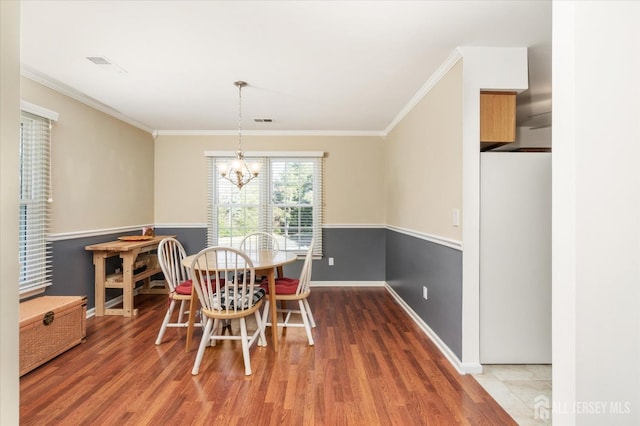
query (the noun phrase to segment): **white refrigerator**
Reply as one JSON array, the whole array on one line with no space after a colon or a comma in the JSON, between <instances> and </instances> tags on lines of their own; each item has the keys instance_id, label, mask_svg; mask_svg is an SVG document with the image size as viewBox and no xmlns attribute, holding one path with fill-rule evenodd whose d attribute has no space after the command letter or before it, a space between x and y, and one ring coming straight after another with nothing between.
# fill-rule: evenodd
<instances>
[{"instance_id":1,"label":"white refrigerator","mask_svg":"<svg viewBox=\"0 0 640 426\"><path fill-rule=\"evenodd\" d=\"M481 152L480 229L480 362L484 364L551 364L551 153L515 152Z\"/></svg>"}]
</instances>

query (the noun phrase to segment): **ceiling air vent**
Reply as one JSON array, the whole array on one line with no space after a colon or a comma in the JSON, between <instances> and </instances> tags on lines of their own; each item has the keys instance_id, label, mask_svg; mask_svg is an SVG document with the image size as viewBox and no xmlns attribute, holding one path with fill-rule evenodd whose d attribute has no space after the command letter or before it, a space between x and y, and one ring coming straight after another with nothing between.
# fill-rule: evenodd
<instances>
[{"instance_id":1,"label":"ceiling air vent","mask_svg":"<svg viewBox=\"0 0 640 426\"><path fill-rule=\"evenodd\" d=\"M115 73L127 73L124 69L118 65L110 61L108 58L100 56L90 56L85 58L89 59L88 60L97 65L101 68Z\"/></svg>"},{"instance_id":2,"label":"ceiling air vent","mask_svg":"<svg viewBox=\"0 0 640 426\"><path fill-rule=\"evenodd\" d=\"M272 123L273 121L273 119L269 118L254 118L254 122L259 123Z\"/></svg>"},{"instance_id":3,"label":"ceiling air vent","mask_svg":"<svg viewBox=\"0 0 640 426\"><path fill-rule=\"evenodd\" d=\"M100 65L111 65L111 61L110 63L105 57L99 57L92 56L86 58L95 64Z\"/></svg>"}]
</instances>

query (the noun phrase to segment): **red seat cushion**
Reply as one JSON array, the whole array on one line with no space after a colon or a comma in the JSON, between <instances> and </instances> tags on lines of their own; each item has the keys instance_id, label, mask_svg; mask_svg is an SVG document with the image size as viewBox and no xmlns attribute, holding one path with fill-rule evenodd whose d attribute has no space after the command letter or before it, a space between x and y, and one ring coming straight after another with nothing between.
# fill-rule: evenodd
<instances>
[{"instance_id":1,"label":"red seat cushion","mask_svg":"<svg viewBox=\"0 0 640 426\"><path fill-rule=\"evenodd\" d=\"M187 280L178 285L175 289L175 293L183 295L191 295L192 293L192 280Z\"/></svg>"},{"instance_id":2,"label":"red seat cushion","mask_svg":"<svg viewBox=\"0 0 640 426\"><path fill-rule=\"evenodd\" d=\"M185 295L191 295L192 293L192 280L186 280L180 284L175 288L175 292L176 294ZM220 286L224 285L225 281L224 279L220 279Z\"/></svg>"},{"instance_id":3,"label":"red seat cushion","mask_svg":"<svg viewBox=\"0 0 640 426\"><path fill-rule=\"evenodd\" d=\"M276 286L276 294L287 295L295 294L299 283L298 279L284 277L282 278L276 278L275 282ZM265 279L261 285L262 288L269 294L268 284Z\"/></svg>"}]
</instances>

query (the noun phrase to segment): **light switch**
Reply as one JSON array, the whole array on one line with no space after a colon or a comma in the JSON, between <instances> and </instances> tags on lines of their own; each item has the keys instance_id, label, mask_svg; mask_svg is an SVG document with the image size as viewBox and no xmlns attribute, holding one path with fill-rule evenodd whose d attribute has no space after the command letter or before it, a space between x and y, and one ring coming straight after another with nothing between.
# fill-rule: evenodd
<instances>
[{"instance_id":1,"label":"light switch","mask_svg":"<svg viewBox=\"0 0 640 426\"><path fill-rule=\"evenodd\" d=\"M456 227L458 227L460 224L460 211L458 208L454 208L453 210L452 219L452 225Z\"/></svg>"}]
</instances>

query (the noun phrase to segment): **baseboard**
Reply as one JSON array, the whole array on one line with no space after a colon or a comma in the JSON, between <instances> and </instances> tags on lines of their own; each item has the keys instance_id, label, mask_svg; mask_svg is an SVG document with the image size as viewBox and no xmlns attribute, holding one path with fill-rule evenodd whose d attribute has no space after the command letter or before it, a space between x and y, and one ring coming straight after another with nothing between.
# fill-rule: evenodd
<instances>
[{"instance_id":1,"label":"baseboard","mask_svg":"<svg viewBox=\"0 0 640 426\"><path fill-rule=\"evenodd\" d=\"M105 303L105 308L112 308L112 307L122 303L123 299L123 296L118 296L117 298L111 299ZM89 318L95 316L95 307L92 308L87 310L86 316Z\"/></svg>"},{"instance_id":2,"label":"baseboard","mask_svg":"<svg viewBox=\"0 0 640 426\"><path fill-rule=\"evenodd\" d=\"M453 352L428 325L413 310L393 289L392 287L385 283L385 287L395 300L434 343L445 357L457 371L461 375L482 372L482 367L480 364L468 363L462 363Z\"/></svg>"},{"instance_id":3,"label":"baseboard","mask_svg":"<svg viewBox=\"0 0 640 426\"><path fill-rule=\"evenodd\" d=\"M311 287L384 287L387 283L383 281L311 281L310 284Z\"/></svg>"},{"instance_id":4,"label":"baseboard","mask_svg":"<svg viewBox=\"0 0 640 426\"><path fill-rule=\"evenodd\" d=\"M465 373L468 374L480 374L483 372L483 368L481 364L479 363L461 363L462 368Z\"/></svg>"},{"instance_id":5,"label":"baseboard","mask_svg":"<svg viewBox=\"0 0 640 426\"><path fill-rule=\"evenodd\" d=\"M105 303L105 308L111 308L123 302L123 297L122 295L115 298L111 299ZM86 315L87 319L88 318L95 316L95 306L94 308L88 309ZM152 287L154 283L161 283L158 285L163 285L163 281L159 280L153 280L151 281ZM138 289L137 287L135 290L134 288L134 296L138 295L139 294Z\"/></svg>"},{"instance_id":6,"label":"baseboard","mask_svg":"<svg viewBox=\"0 0 640 426\"><path fill-rule=\"evenodd\" d=\"M383 287L387 284L383 281L311 281L310 283L311 287ZM105 308L112 308L112 307L122 303L123 297L119 295L118 297L111 299L105 303ZM95 307L87 310L87 318L95 316ZM137 288L134 291L134 296L138 294Z\"/></svg>"}]
</instances>

